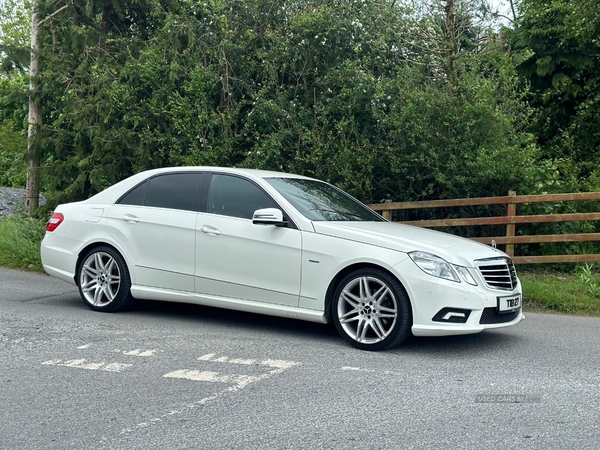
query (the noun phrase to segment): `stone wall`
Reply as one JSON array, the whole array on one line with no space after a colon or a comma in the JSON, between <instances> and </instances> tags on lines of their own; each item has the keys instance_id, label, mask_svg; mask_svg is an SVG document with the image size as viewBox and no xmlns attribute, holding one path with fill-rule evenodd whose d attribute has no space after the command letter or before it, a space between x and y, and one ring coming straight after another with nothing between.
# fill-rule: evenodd
<instances>
[{"instance_id":1,"label":"stone wall","mask_svg":"<svg viewBox=\"0 0 600 450\"><path fill-rule=\"evenodd\" d=\"M0 188L0 218L12 215L14 215L16 211L25 211L25 201L26 191L25 189L9 188ZM40 205L46 204L46 199L40 195Z\"/></svg>"}]
</instances>

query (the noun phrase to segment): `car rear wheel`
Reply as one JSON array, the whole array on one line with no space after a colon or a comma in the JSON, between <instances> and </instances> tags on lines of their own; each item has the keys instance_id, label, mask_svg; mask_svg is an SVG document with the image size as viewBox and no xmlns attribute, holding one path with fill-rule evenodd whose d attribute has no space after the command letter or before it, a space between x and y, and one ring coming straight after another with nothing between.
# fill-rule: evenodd
<instances>
[{"instance_id":1,"label":"car rear wheel","mask_svg":"<svg viewBox=\"0 0 600 450\"><path fill-rule=\"evenodd\" d=\"M357 270L351 273L340 282L334 294L332 315L335 326L344 339L357 348L365 350L378 350L398 345L408 337L412 321L412 317L409 299L402 285L393 277L383 270L371 268Z\"/></svg>"},{"instance_id":2,"label":"car rear wheel","mask_svg":"<svg viewBox=\"0 0 600 450\"><path fill-rule=\"evenodd\" d=\"M78 284L81 297L90 308L97 311L112 312L127 308L131 303L133 299L130 293L131 279L125 261L119 253L110 247L102 246L91 250L82 259L78 271Z\"/></svg>"}]
</instances>

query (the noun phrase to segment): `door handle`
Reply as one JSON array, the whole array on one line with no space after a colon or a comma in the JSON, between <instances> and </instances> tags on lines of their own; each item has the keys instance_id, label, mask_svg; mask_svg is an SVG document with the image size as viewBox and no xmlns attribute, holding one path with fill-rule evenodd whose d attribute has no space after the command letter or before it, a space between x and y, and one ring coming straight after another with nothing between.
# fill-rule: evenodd
<instances>
[{"instance_id":1,"label":"door handle","mask_svg":"<svg viewBox=\"0 0 600 450\"><path fill-rule=\"evenodd\" d=\"M204 225L200 229L200 231L204 232L203 233L215 235L220 235L221 233L219 230L213 227Z\"/></svg>"},{"instance_id":2,"label":"door handle","mask_svg":"<svg viewBox=\"0 0 600 450\"><path fill-rule=\"evenodd\" d=\"M123 220L130 223L137 223L141 220L139 218L133 215L129 214L125 214L122 218L122 220Z\"/></svg>"}]
</instances>

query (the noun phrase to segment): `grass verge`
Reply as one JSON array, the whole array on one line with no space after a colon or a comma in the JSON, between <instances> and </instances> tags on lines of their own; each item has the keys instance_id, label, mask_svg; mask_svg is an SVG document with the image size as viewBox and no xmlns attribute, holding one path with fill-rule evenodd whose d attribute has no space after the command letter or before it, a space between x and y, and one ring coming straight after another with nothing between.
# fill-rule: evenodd
<instances>
[{"instance_id":1,"label":"grass verge","mask_svg":"<svg viewBox=\"0 0 600 450\"><path fill-rule=\"evenodd\" d=\"M23 217L7 217L0 220L0 265L15 268L23 268L36 271L43 271L40 254L40 244L45 232L45 222L35 219Z\"/></svg>"},{"instance_id":2,"label":"grass verge","mask_svg":"<svg viewBox=\"0 0 600 450\"><path fill-rule=\"evenodd\" d=\"M600 297L594 287L597 279L600 284L600 277L592 274L593 278L585 277L580 273L526 272L520 271L519 276L523 286L523 301L525 310L537 312L546 311L600 317Z\"/></svg>"}]
</instances>

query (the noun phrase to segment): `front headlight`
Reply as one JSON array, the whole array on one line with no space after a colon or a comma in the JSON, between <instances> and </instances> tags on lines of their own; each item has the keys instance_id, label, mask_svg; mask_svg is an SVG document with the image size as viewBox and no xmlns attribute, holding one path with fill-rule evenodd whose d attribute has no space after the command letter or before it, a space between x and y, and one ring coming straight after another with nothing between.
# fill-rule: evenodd
<instances>
[{"instance_id":1,"label":"front headlight","mask_svg":"<svg viewBox=\"0 0 600 450\"><path fill-rule=\"evenodd\" d=\"M460 283L460 279L450 264L443 259L432 254L418 251L408 253L408 254L415 264L427 274L437 277Z\"/></svg>"}]
</instances>

